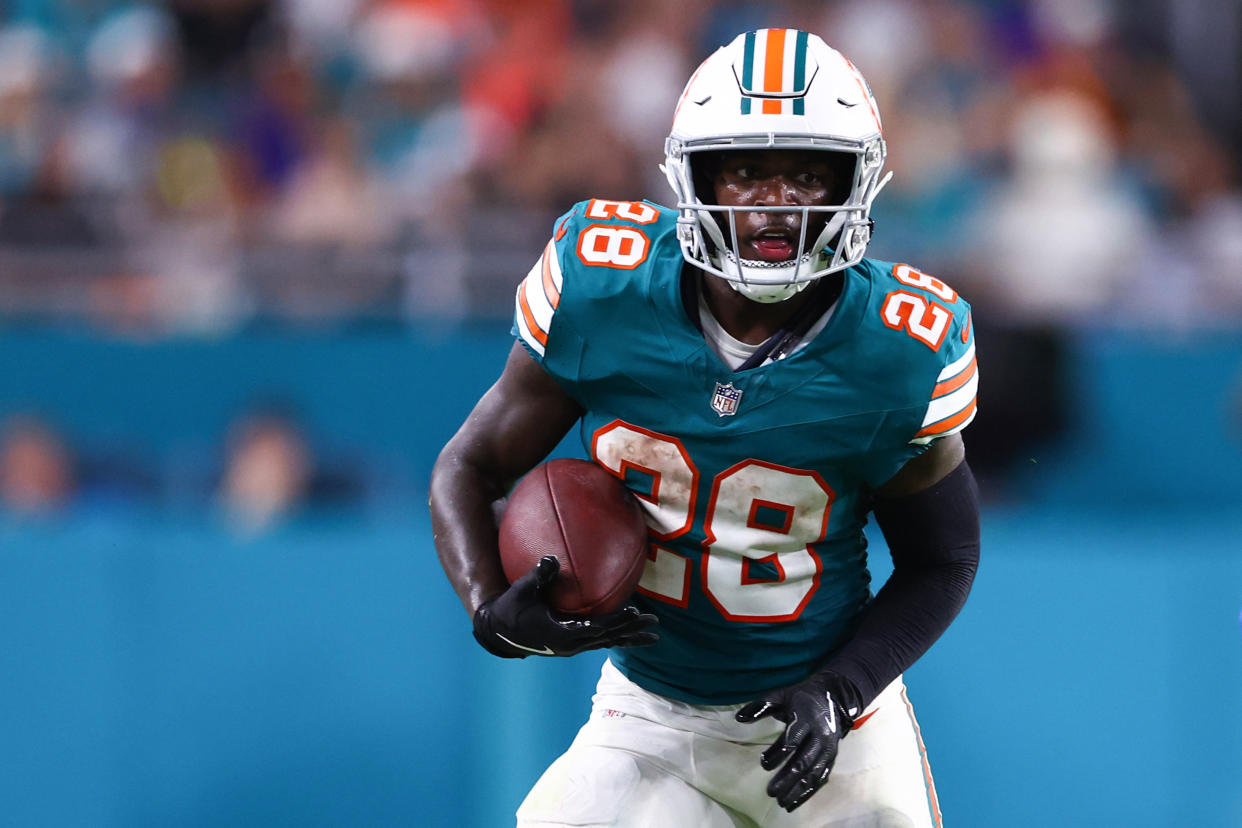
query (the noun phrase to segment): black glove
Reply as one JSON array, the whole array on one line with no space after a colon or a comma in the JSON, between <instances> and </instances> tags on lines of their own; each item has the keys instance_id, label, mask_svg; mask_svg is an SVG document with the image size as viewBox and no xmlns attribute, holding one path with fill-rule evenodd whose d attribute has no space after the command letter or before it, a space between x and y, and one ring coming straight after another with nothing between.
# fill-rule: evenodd
<instances>
[{"instance_id":1,"label":"black glove","mask_svg":"<svg viewBox=\"0 0 1242 828\"><path fill-rule=\"evenodd\" d=\"M784 732L761 756L761 765L766 770L772 770L785 762L784 767L773 776L766 790L786 811L791 812L803 803L825 783L837 757L839 741L848 733L860 712L858 691L847 678L824 671L790 687L772 691L742 707L736 714L737 722L752 722L769 715L786 724Z\"/></svg>"},{"instance_id":2,"label":"black glove","mask_svg":"<svg viewBox=\"0 0 1242 828\"><path fill-rule=\"evenodd\" d=\"M657 623L656 615L641 613L635 606L627 606L610 614L599 616L566 616L556 613L545 600L545 595L557 578L560 563L555 556L547 555L529 572L516 580L506 591L480 605L473 616L474 636L482 646L494 655L507 658L523 658L529 655L571 656L586 650L619 646L645 646L658 642L658 634L648 628Z\"/></svg>"}]
</instances>

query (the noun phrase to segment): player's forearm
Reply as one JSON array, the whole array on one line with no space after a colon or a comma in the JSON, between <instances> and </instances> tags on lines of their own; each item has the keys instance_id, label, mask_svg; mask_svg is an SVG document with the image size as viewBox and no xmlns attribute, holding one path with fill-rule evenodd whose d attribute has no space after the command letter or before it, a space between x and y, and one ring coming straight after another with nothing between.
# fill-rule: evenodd
<instances>
[{"instance_id":1,"label":"player's forearm","mask_svg":"<svg viewBox=\"0 0 1242 828\"><path fill-rule=\"evenodd\" d=\"M964 605L975 570L974 565L964 564L937 566L927 571L902 576L895 573L865 612L855 636L833 658L826 669L847 677L857 686L864 707L898 676L915 663L945 631Z\"/></svg>"},{"instance_id":2,"label":"player's forearm","mask_svg":"<svg viewBox=\"0 0 1242 828\"><path fill-rule=\"evenodd\" d=\"M504 591L509 586L500 564L497 543L497 525L492 506L505 496L505 488L500 481L487 474L456 450L451 442L438 459L431 475L429 503L437 553L442 566L468 613L472 615L482 602Z\"/></svg>"},{"instance_id":3,"label":"player's forearm","mask_svg":"<svg viewBox=\"0 0 1242 828\"><path fill-rule=\"evenodd\" d=\"M845 676L856 684L865 705L928 650L953 621L966 601L978 566L979 552L978 491L968 466L964 462L939 483L922 492L878 504L874 513L888 541L894 560L894 572L863 615L854 636L830 660L827 669Z\"/></svg>"}]
</instances>

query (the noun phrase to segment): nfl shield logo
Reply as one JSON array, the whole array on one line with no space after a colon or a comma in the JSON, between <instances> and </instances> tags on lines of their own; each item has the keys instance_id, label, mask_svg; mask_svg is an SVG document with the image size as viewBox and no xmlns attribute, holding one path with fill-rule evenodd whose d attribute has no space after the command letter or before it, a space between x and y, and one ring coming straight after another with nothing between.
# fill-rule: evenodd
<instances>
[{"instance_id":1,"label":"nfl shield logo","mask_svg":"<svg viewBox=\"0 0 1242 828\"><path fill-rule=\"evenodd\" d=\"M724 384L717 382L715 388L711 402L711 407L721 417L734 415L737 410L743 391L734 387L732 383Z\"/></svg>"}]
</instances>

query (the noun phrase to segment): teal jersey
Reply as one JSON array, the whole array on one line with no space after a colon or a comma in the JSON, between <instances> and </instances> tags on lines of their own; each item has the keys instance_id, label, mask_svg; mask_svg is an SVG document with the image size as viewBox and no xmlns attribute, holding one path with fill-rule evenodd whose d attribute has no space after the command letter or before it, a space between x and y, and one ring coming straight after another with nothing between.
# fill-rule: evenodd
<instances>
[{"instance_id":1,"label":"teal jersey","mask_svg":"<svg viewBox=\"0 0 1242 828\"><path fill-rule=\"evenodd\" d=\"M580 423L582 443L592 459L624 481L645 508L652 542L636 602L660 618L658 645L614 650L610 657L626 676L648 690L683 701L706 704L738 703L809 676L847 640L871 595L864 534L869 494L936 438L962 429L974 415L977 380L969 305L944 283L905 265L866 260L843 272L843 289L827 324L809 343L782 360L735 372L718 359L684 306L681 293L683 259L676 237L676 213L653 204L594 200L578 204L555 224L554 237L517 292L514 333L539 363L586 412Z\"/></svg>"}]
</instances>

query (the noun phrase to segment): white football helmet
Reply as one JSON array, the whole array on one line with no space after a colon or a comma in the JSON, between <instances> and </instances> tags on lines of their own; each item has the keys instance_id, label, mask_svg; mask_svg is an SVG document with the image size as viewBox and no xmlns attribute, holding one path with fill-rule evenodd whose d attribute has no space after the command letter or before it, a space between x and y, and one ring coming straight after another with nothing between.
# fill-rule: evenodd
<instances>
[{"instance_id":1,"label":"white football helmet","mask_svg":"<svg viewBox=\"0 0 1242 828\"><path fill-rule=\"evenodd\" d=\"M671 133L666 140L663 169L675 193L679 212L677 234L686 261L729 281L743 295L760 302L777 302L792 296L820 277L856 265L863 257L871 235L870 206L892 173L881 179L886 150L878 108L868 85L854 65L816 35L792 29L762 29L742 34L710 56L689 79L675 111ZM812 207L765 206L743 207L713 205L713 194L696 193L695 156L705 152L744 149L807 149L851 154L856 157L851 189L845 203ZM743 259L738 254L736 215L738 211L801 212L801 235L794 257L780 263ZM828 213L826 226L809 244L806 235L812 213Z\"/></svg>"}]
</instances>

